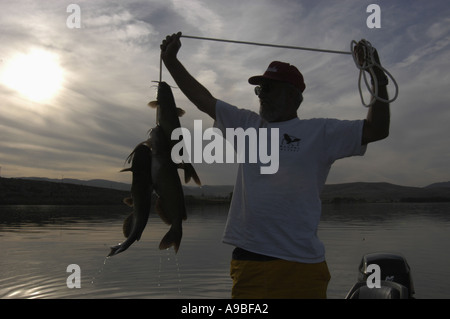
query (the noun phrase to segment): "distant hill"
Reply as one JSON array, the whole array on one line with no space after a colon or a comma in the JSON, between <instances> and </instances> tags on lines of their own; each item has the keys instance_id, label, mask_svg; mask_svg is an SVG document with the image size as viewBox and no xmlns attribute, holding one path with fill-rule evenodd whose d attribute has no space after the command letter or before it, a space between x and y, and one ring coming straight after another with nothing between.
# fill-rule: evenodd
<instances>
[{"instance_id":1,"label":"distant hill","mask_svg":"<svg viewBox=\"0 0 450 319\"><path fill-rule=\"evenodd\" d=\"M124 197L130 196L131 184L121 183L98 179L86 181L73 179L64 179L60 180L34 177L32 178L0 178L0 204L78 204L82 205L111 204L121 204ZM387 183L370 183L358 182L356 183L334 184L325 185L321 197L323 203L392 202L450 202L450 182L436 183L423 188L403 186ZM184 185L184 192L187 203L196 203L200 202L207 203L229 203L233 190L233 186L227 185L205 185L201 187Z\"/></svg>"},{"instance_id":2,"label":"distant hill","mask_svg":"<svg viewBox=\"0 0 450 319\"><path fill-rule=\"evenodd\" d=\"M335 184L326 185L322 193L322 203L357 202L450 202L450 187L434 186L432 187L428 186L423 188L403 186L387 183L373 183L355 182L357 183Z\"/></svg>"},{"instance_id":3,"label":"distant hill","mask_svg":"<svg viewBox=\"0 0 450 319\"><path fill-rule=\"evenodd\" d=\"M43 181L59 183L63 183L72 184L95 187L107 188L125 191L130 191L131 187L131 184L112 181L100 179L86 180L82 180L66 178L62 179L52 179L40 177L27 177L20 179L28 180ZM185 196L204 197L229 197L233 190L233 186L229 185L219 185L217 186L205 185L201 187L197 186L183 185L184 191Z\"/></svg>"},{"instance_id":4,"label":"distant hill","mask_svg":"<svg viewBox=\"0 0 450 319\"><path fill-rule=\"evenodd\" d=\"M58 179L53 179L42 177L26 177L21 179L40 181L54 182L59 183L74 184L79 185L96 187L107 188L125 191L129 191L131 186L130 184L112 181L100 179L86 180L72 179L68 178Z\"/></svg>"},{"instance_id":5,"label":"distant hill","mask_svg":"<svg viewBox=\"0 0 450 319\"><path fill-rule=\"evenodd\" d=\"M33 180L10 178L0 178L0 204L10 204L27 205L31 204L38 205L110 205L121 204L123 199L130 195L129 191L122 191L114 189L80 185L69 183L57 182L42 180Z\"/></svg>"},{"instance_id":6,"label":"distant hill","mask_svg":"<svg viewBox=\"0 0 450 319\"><path fill-rule=\"evenodd\" d=\"M38 177L30 177L28 178L0 178L0 204L23 205L71 205L75 204L80 205L109 205L122 204L123 198L130 196L131 185L126 183L122 183L99 179L91 180L81 180L65 178L63 179L53 179ZM186 203L197 203L201 202L207 204L228 203L231 197L233 186L210 186L206 185L201 187L195 186L183 186L186 200Z\"/></svg>"},{"instance_id":7,"label":"distant hill","mask_svg":"<svg viewBox=\"0 0 450 319\"><path fill-rule=\"evenodd\" d=\"M446 182L444 182L434 183L427 186L425 187L428 188L450 188L450 181Z\"/></svg>"},{"instance_id":8,"label":"distant hill","mask_svg":"<svg viewBox=\"0 0 450 319\"><path fill-rule=\"evenodd\" d=\"M205 185L200 187L196 186L184 186L184 194L187 196L199 197L208 198L230 198L233 191L234 187L230 185Z\"/></svg>"}]
</instances>

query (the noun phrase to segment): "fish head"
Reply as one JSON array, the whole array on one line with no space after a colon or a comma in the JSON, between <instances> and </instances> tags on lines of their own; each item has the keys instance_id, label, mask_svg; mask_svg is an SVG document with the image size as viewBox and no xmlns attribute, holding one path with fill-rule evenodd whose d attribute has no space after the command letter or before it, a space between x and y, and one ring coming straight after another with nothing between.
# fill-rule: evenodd
<instances>
[{"instance_id":1,"label":"fish head","mask_svg":"<svg viewBox=\"0 0 450 319\"><path fill-rule=\"evenodd\" d=\"M165 82L159 82L157 100L149 102L148 105L152 108L156 108L157 114L157 123L163 126L165 131L167 126L175 127L179 127L180 123L178 118L184 115L185 111L180 108L177 108L171 87Z\"/></svg>"},{"instance_id":2,"label":"fish head","mask_svg":"<svg viewBox=\"0 0 450 319\"><path fill-rule=\"evenodd\" d=\"M174 141L170 141L171 135L173 131L181 126L179 118L185 112L181 109L176 107L176 105L172 91L171 87L165 82L159 82L158 89L158 94L156 102L150 102L149 105L150 106L157 109L157 122L164 132L164 134L169 141L172 147L176 142Z\"/></svg>"}]
</instances>

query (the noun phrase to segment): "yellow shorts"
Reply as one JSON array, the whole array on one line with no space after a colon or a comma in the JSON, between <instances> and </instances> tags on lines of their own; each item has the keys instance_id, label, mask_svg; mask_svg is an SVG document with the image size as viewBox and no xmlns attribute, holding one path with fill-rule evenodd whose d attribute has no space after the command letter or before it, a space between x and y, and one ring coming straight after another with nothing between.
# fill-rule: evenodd
<instances>
[{"instance_id":1,"label":"yellow shorts","mask_svg":"<svg viewBox=\"0 0 450 319\"><path fill-rule=\"evenodd\" d=\"M310 264L282 260L258 261L238 260L232 259L231 264L230 275L233 280L232 294L232 298L241 299L298 299L302 298L319 299L325 299L328 283L331 277L326 262Z\"/></svg>"}]
</instances>

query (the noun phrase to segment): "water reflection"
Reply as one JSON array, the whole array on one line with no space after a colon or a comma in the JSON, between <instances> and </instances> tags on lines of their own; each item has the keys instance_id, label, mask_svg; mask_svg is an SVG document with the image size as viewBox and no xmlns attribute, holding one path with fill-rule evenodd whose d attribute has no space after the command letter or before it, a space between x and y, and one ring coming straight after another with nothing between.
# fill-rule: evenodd
<instances>
[{"instance_id":1,"label":"water reflection","mask_svg":"<svg viewBox=\"0 0 450 319\"><path fill-rule=\"evenodd\" d=\"M158 217L152 214L140 241L135 243L126 252L105 260L111 245L123 241L122 222L129 212L128 207L120 206L0 206L0 236L2 243L0 254L0 298L229 298L231 286L229 275L229 263L232 247L220 243L228 207L219 205L189 207L180 250L176 256L172 250L158 251L159 241L169 228ZM450 298L446 288L450 282L450 271L447 266L450 260L447 243L450 239L450 204L386 204L324 205L323 214L319 235L324 242L327 250L327 259L332 277L328 292L329 298L343 298L356 279L358 262L363 254L376 251L400 252L406 257L412 269L418 298ZM70 264L78 264L81 269L81 289L69 289L66 285L67 274L66 267Z\"/></svg>"},{"instance_id":2,"label":"water reflection","mask_svg":"<svg viewBox=\"0 0 450 319\"><path fill-rule=\"evenodd\" d=\"M441 221L445 223L450 222L450 203L415 203L411 204L405 203L359 203L357 204L327 204L323 205L322 220L329 221L333 221L345 223L352 222L362 222L364 223L368 221L377 223L390 222L407 218L423 218L432 219L436 221Z\"/></svg>"}]
</instances>

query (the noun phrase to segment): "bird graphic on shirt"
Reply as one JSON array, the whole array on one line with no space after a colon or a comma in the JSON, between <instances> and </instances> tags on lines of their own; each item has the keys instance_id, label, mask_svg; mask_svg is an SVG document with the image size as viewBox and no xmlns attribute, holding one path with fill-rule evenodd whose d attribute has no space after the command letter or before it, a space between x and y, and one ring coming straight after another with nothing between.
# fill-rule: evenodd
<instances>
[{"instance_id":1,"label":"bird graphic on shirt","mask_svg":"<svg viewBox=\"0 0 450 319\"><path fill-rule=\"evenodd\" d=\"M291 136L285 133L283 136L284 138L284 142L285 140L287 144L296 143L294 142L299 142L301 139L294 136Z\"/></svg>"}]
</instances>

